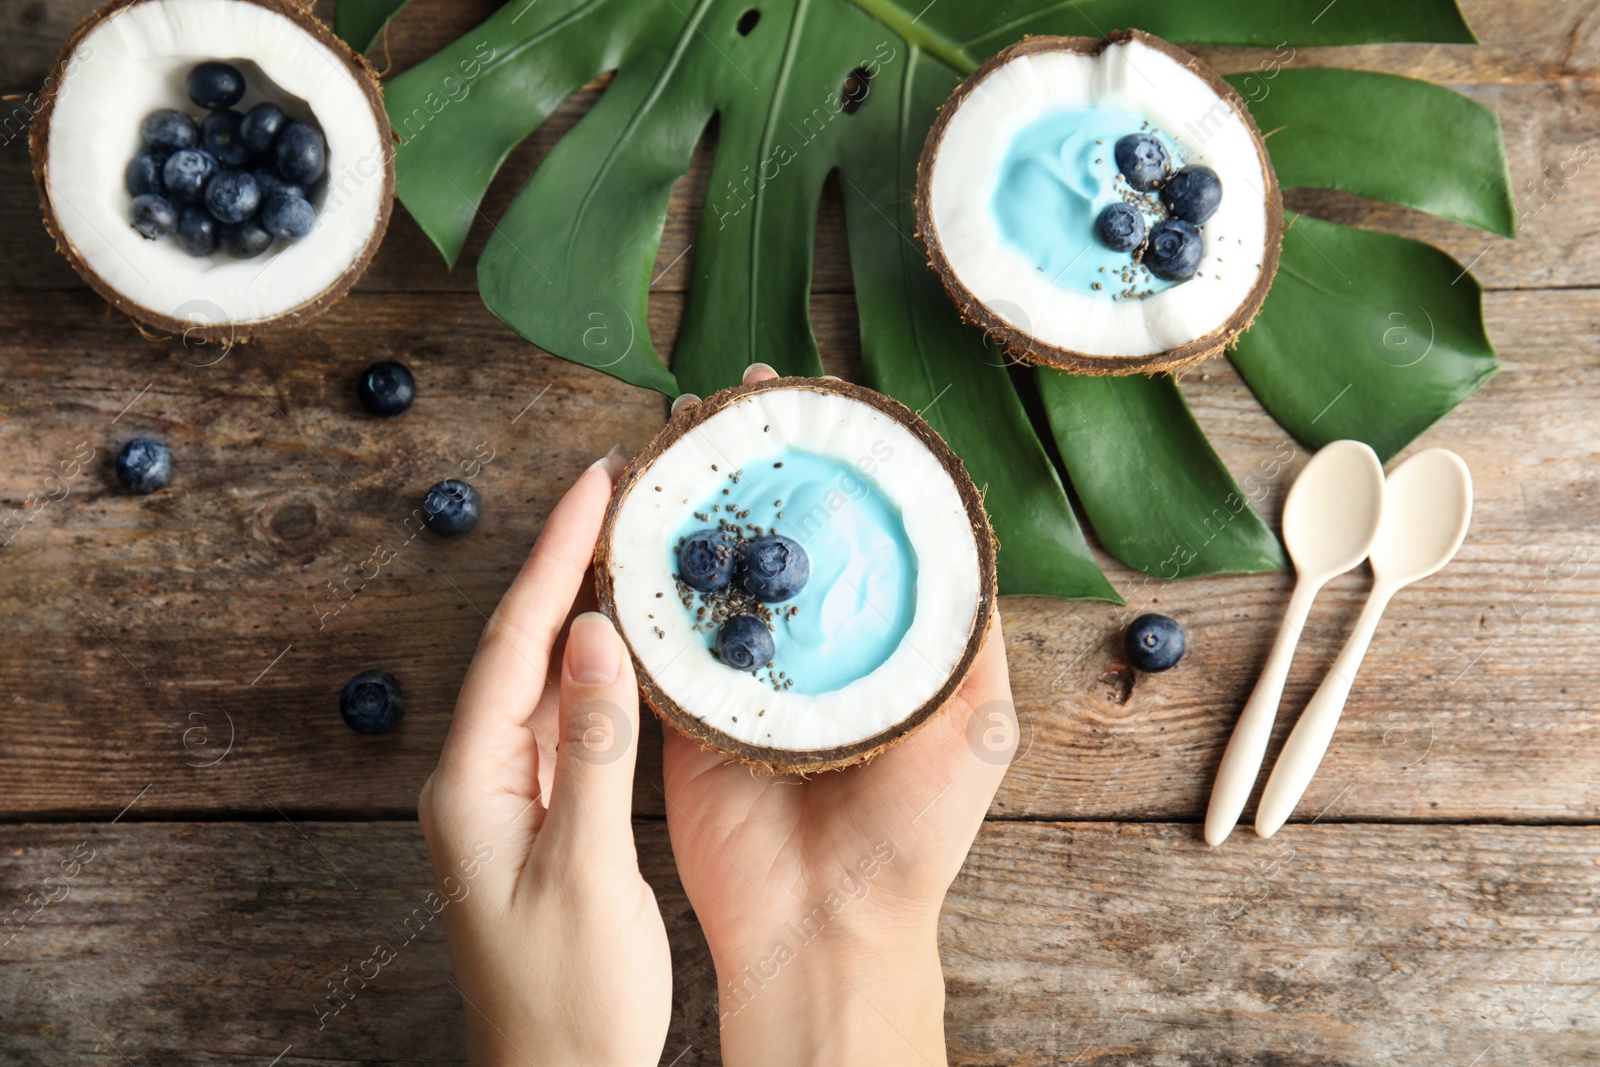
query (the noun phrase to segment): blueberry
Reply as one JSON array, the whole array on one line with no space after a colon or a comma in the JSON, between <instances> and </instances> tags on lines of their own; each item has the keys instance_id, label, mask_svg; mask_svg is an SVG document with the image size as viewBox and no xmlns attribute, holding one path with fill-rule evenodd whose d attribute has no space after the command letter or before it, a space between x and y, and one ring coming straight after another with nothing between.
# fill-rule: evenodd
<instances>
[{"instance_id":1,"label":"blueberry","mask_svg":"<svg viewBox=\"0 0 1600 1067\"><path fill-rule=\"evenodd\" d=\"M1170 162L1168 151L1158 139L1148 133L1135 133L1119 138L1114 147L1114 157L1117 167L1132 188L1147 192L1156 189L1166 177Z\"/></svg>"},{"instance_id":2,"label":"blueberry","mask_svg":"<svg viewBox=\"0 0 1600 1067\"><path fill-rule=\"evenodd\" d=\"M784 536L773 534L748 541L741 546L737 568L744 587L759 600L765 602L779 602L795 597L805 585L809 576L809 559L804 549L796 542Z\"/></svg>"},{"instance_id":3,"label":"blueberry","mask_svg":"<svg viewBox=\"0 0 1600 1067\"><path fill-rule=\"evenodd\" d=\"M1142 213L1130 204L1119 202L1108 205L1101 213L1096 220L1096 232L1102 242L1113 251L1130 252L1142 243L1146 234L1146 225Z\"/></svg>"},{"instance_id":4,"label":"blueberry","mask_svg":"<svg viewBox=\"0 0 1600 1067\"><path fill-rule=\"evenodd\" d=\"M1196 165L1183 168L1171 177L1162 188L1160 196L1171 216L1198 226L1208 220L1218 208L1222 195L1222 186L1216 173L1208 167Z\"/></svg>"},{"instance_id":5,"label":"blueberry","mask_svg":"<svg viewBox=\"0 0 1600 1067\"><path fill-rule=\"evenodd\" d=\"M154 193L147 193L133 198L130 216L130 224L143 237L151 240L174 233L178 225L178 212L170 201Z\"/></svg>"},{"instance_id":6,"label":"blueberry","mask_svg":"<svg viewBox=\"0 0 1600 1067\"><path fill-rule=\"evenodd\" d=\"M346 725L358 733L373 735L390 732L401 722L404 712L404 704L398 680L388 671L379 669L364 672L353 677L346 683L340 696L340 713Z\"/></svg>"},{"instance_id":7,"label":"blueberry","mask_svg":"<svg viewBox=\"0 0 1600 1067\"><path fill-rule=\"evenodd\" d=\"M1189 278L1196 272L1204 253L1204 241L1198 229L1188 222L1176 219L1168 219L1159 223L1151 230L1144 255L1143 262L1153 275L1164 280L1177 281Z\"/></svg>"},{"instance_id":8,"label":"blueberry","mask_svg":"<svg viewBox=\"0 0 1600 1067\"><path fill-rule=\"evenodd\" d=\"M686 585L703 592L716 592L730 586L735 564L735 540L723 529L709 528L690 534L684 541L678 552L679 577Z\"/></svg>"},{"instance_id":9,"label":"blueberry","mask_svg":"<svg viewBox=\"0 0 1600 1067\"><path fill-rule=\"evenodd\" d=\"M764 623L751 615L739 615L728 619L721 628L717 636L717 652L723 662L736 669L743 671L756 670L771 663L775 650L773 635Z\"/></svg>"},{"instance_id":10,"label":"blueberry","mask_svg":"<svg viewBox=\"0 0 1600 1067\"><path fill-rule=\"evenodd\" d=\"M317 220L316 211L306 199L296 196L277 195L265 200L261 210L261 223L275 235L290 238L299 238L308 235L314 228Z\"/></svg>"},{"instance_id":11,"label":"blueberry","mask_svg":"<svg viewBox=\"0 0 1600 1067\"><path fill-rule=\"evenodd\" d=\"M252 171L264 201L279 195L292 196L308 199L305 187L298 184L285 181L276 171L275 167L261 166Z\"/></svg>"},{"instance_id":12,"label":"blueberry","mask_svg":"<svg viewBox=\"0 0 1600 1067\"><path fill-rule=\"evenodd\" d=\"M219 237L219 225L211 215L201 208L190 206L183 209L177 227L177 243L188 255L199 257L210 255L216 250Z\"/></svg>"},{"instance_id":13,"label":"blueberry","mask_svg":"<svg viewBox=\"0 0 1600 1067\"><path fill-rule=\"evenodd\" d=\"M415 383L413 375L404 364L393 361L384 361L372 365L363 372L358 385L358 396L363 407L372 414L384 417L395 416L409 409L415 399Z\"/></svg>"},{"instance_id":14,"label":"blueberry","mask_svg":"<svg viewBox=\"0 0 1600 1067\"><path fill-rule=\"evenodd\" d=\"M240 129L240 136L247 149L257 156L266 156L278 134L288 122L288 118L280 108L273 104L263 102L252 107L243 117Z\"/></svg>"},{"instance_id":15,"label":"blueberry","mask_svg":"<svg viewBox=\"0 0 1600 1067\"><path fill-rule=\"evenodd\" d=\"M141 132L144 143L152 149L171 152L195 147L199 140L199 129L187 114L174 109L161 109L151 113L142 121Z\"/></svg>"},{"instance_id":16,"label":"blueberry","mask_svg":"<svg viewBox=\"0 0 1600 1067\"><path fill-rule=\"evenodd\" d=\"M472 486L458 479L447 479L430 488L423 502L424 519L428 527L437 533L448 535L462 535L476 528L482 518L482 504L480 495Z\"/></svg>"},{"instance_id":17,"label":"blueberry","mask_svg":"<svg viewBox=\"0 0 1600 1067\"><path fill-rule=\"evenodd\" d=\"M190 70L186 80L186 87L191 100L199 107L211 110L230 108L241 99L245 91L245 79L237 68L229 64L216 61L202 62Z\"/></svg>"},{"instance_id":18,"label":"blueberry","mask_svg":"<svg viewBox=\"0 0 1600 1067\"><path fill-rule=\"evenodd\" d=\"M133 196L138 196L148 193L165 196L165 187L162 175L164 159L151 152L144 152L135 156L129 163L125 171L125 181L128 192Z\"/></svg>"},{"instance_id":19,"label":"blueberry","mask_svg":"<svg viewBox=\"0 0 1600 1067\"><path fill-rule=\"evenodd\" d=\"M261 206L261 198L259 188L250 174L237 170L226 170L215 176L206 186L204 199L206 209L220 222L227 224L239 223L254 216Z\"/></svg>"},{"instance_id":20,"label":"blueberry","mask_svg":"<svg viewBox=\"0 0 1600 1067\"><path fill-rule=\"evenodd\" d=\"M259 224L255 219L247 219L240 223L220 226L219 244L223 251L235 258L245 259L252 258L262 253L272 244L273 235Z\"/></svg>"},{"instance_id":21,"label":"blueberry","mask_svg":"<svg viewBox=\"0 0 1600 1067\"><path fill-rule=\"evenodd\" d=\"M1185 651L1186 643L1183 630L1175 620L1163 615L1151 613L1136 618L1125 633L1125 650L1133 666L1142 671L1154 673L1164 671L1176 665Z\"/></svg>"},{"instance_id":22,"label":"blueberry","mask_svg":"<svg viewBox=\"0 0 1600 1067\"><path fill-rule=\"evenodd\" d=\"M178 151L168 158L163 168L163 181L169 197L180 203L199 204L203 198L207 184L218 171L216 159L204 150L191 148Z\"/></svg>"},{"instance_id":23,"label":"blueberry","mask_svg":"<svg viewBox=\"0 0 1600 1067\"><path fill-rule=\"evenodd\" d=\"M313 126L299 122L290 122L282 131L277 140L275 151L279 173L285 180L309 186L322 176L325 165L325 148L322 134Z\"/></svg>"},{"instance_id":24,"label":"blueberry","mask_svg":"<svg viewBox=\"0 0 1600 1067\"><path fill-rule=\"evenodd\" d=\"M218 110L209 114L201 123L201 145L225 167L236 168L243 166L250 158L251 154L241 135L242 114L232 110Z\"/></svg>"},{"instance_id":25,"label":"blueberry","mask_svg":"<svg viewBox=\"0 0 1600 1067\"><path fill-rule=\"evenodd\" d=\"M118 478L127 489L136 494L143 495L155 492L167 485L171 474L171 456L168 447L154 438L142 437L131 440L123 446L116 459L116 467Z\"/></svg>"}]
</instances>

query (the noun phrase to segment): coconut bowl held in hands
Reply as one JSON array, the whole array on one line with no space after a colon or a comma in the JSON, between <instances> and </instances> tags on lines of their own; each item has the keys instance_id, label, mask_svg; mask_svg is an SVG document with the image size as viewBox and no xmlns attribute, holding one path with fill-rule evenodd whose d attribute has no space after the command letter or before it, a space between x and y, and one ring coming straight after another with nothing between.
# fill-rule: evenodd
<instances>
[{"instance_id":1,"label":"coconut bowl held in hands","mask_svg":"<svg viewBox=\"0 0 1600 1067\"><path fill-rule=\"evenodd\" d=\"M619 480L596 550L599 607L613 619L632 653L642 693L659 715L701 745L775 773L838 769L871 758L924 724L957 692L983 642L996 593L995 544L977 491L957 457L922 419L890 398L835 379L777 378L733 388L679 410Z\"/></svg>"},{"instance_id":2,"label":"coconut bowl held in hands","mask_svg":"<svg viewBox=\"0 0 1600 1067\"><path fill-rule=\"evenodd\" d=\"M391 133L374 72L322 23L288 0L118 0L86 19L68 38L29 134L45 225L73 268L105 299L147 329L200 341L239 341L304 321L340 300L369 265L389 222L394 186Z\"/></svg>"}]
</instances>

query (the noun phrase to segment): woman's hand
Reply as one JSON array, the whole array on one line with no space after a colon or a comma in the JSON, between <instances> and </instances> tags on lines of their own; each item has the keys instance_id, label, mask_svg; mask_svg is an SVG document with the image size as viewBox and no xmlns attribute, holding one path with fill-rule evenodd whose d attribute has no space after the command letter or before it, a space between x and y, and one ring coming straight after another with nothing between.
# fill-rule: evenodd
<instances>
[{"instance_id":1,"label":"woman's hand","mask_svg":"<svg viewBox=\"0 0 1600 1067\"><path fill-rule=\"evenodd\" d=\"M664 1047L671 1008L671 968L667 938L654 894L639 873L630 816L638 730L638 700L634 672L621 640L606 617L588 612L568 618L593 597L588 569L621 456L618 449L580 477L552 513L530 557L489 621L462 688L438 766L423 787L418 807L460 991L467 1007L469 1056L474 1064L524 1064L536 1067L655 1067Z\"/></svg>"},{"instance_id":2,"label":"woman's hand","mask_svg":"<svg viewBox=\"0 0 1600 1067\"><path fill-rule=\"evenodd\" d=\"M943 985L936 944L937 916L946 891L960 869L1016 745L1017 733L998 614L960 694L912 736L866 764L805 779L763 775L703 748L672 729L665 730L664 776L669 830L681 878L709 943L718 978L724 1064L809 1064L944 1064ZM753 368L746 381L772 375L767 368Z\"/></svg>"}]
</instances>

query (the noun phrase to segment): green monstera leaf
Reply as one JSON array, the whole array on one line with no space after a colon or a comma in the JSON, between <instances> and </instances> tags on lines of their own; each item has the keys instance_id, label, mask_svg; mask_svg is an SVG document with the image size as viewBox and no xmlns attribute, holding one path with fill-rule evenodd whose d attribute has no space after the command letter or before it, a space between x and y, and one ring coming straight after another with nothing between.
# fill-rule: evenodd
<instances>
[{"instance_id":1,"label":"green monstera leaf","mask_svg":"<svg viewBox=\"0 0 1600 1067\"><path fill-rule=\"evenodd\" d=\"M1010 0L929 4L876 0L546 0L509 4L476 29L388 84L385 98L402 147L396 156L399 197L453 265L487 190L507 154L583 84L614 71L598 103L561 139L494 227L477 270L484 303L519 333L552 353L668 395L726 387L754 360L797 375L821 371L808 309L816 212L825 180L837 172L844 198L867 382L923 412L973 471L1001 539L1001 591L1117 600L1091 555L1060 478L1030 420L1005 360L956 314L927 266L911 220L916 157L939 105L984 56L1028 33L1098 34L1131 24L1177 41L1275 46L1474 39L1452 1L1344 0L1317 15L1293 0L1200 5L1190 0ZM1160 543L1213 498L1243 502L1221 534L1210 537L1184 575L1281 568L1282 550L1210 447L1170 379L1083 382L1041 374L1042 402L1066 470L1105 549L1134 567L1160 574ZM1371 122L1374 102L1422 84L1374 75L1332 87L1299 77L1313 72L1262 68L1284 137L1297 128L1286 184L1323 185L1395 201L1504 232L1509 201L1498 122L1473 101L1424 85L1436 113L1469 117L1443 129ZM717 149L694 251L693 282L669 368L644 329L651 276L671 190L714 121ZM1423 278L1394 270L1382 302L1368 286L1347 294L1316 283L1275 287L1259 320L1281 336L1309 322L1371 322L1384 302L1437 307L1459 333L1462 314L1482 325L1477 309L1436 303L1435 262ZM1483 378L1481 361L1434 360L1434 385L1396 396L1384 415L1337 420L1341 433L1392 442L1438 418L1439 386L1463 396ZM1282 349L1241 364L1262 402L1303 441L1318 438L1299 410L1314 396ZM1360 129L1366 150L1451 173L1442 183L1417 173L1389 174L1350 152L1337 159L1316 158L1341 128ZM1352 277L1373 250L1359 238L1316 243ZM368 40L396 5L363 2ZM1160 478L1128 478L1128 464L1162 467ZM1315 363L1324 342L1311 335L1301 356Z\"/></svg>"}]
</instances>

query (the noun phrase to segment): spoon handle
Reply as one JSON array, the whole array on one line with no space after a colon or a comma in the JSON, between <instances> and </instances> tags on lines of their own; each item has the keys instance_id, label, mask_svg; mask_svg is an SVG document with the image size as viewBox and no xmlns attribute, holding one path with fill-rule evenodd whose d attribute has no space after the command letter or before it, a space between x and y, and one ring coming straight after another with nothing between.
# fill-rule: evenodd
<instances>
[{"instance_id":1,"label":"spoon handle","mask_svg":"<svg viewBox=\"0 0 1600 1067\"><path fill-rule=\"evenodd\" d=\"M1302 797L1327 750L1362 661L1394 590L1384 587L1374 587L1347 641L1323 682L1298 720L1272 770L1257 809L1255 828L1260 837L1270 837L1285 823Z\"/></svg>"},{"instance_id":2,"label":"spoon handle","mask_svg":"<svg viewBox=\"0 0 1600 1067\"><path fill-rule=\"evenodd\" d=\"M1284 618L1257 684L1241 714L1219 767L1204 826L1205 840L1212 846L1220 845L1231 833L1254 787L1272 731L1291 661L1312 602L1321 585L1303 579L1297 583L1285 612Z\"/></svg>"}]
</instances>

